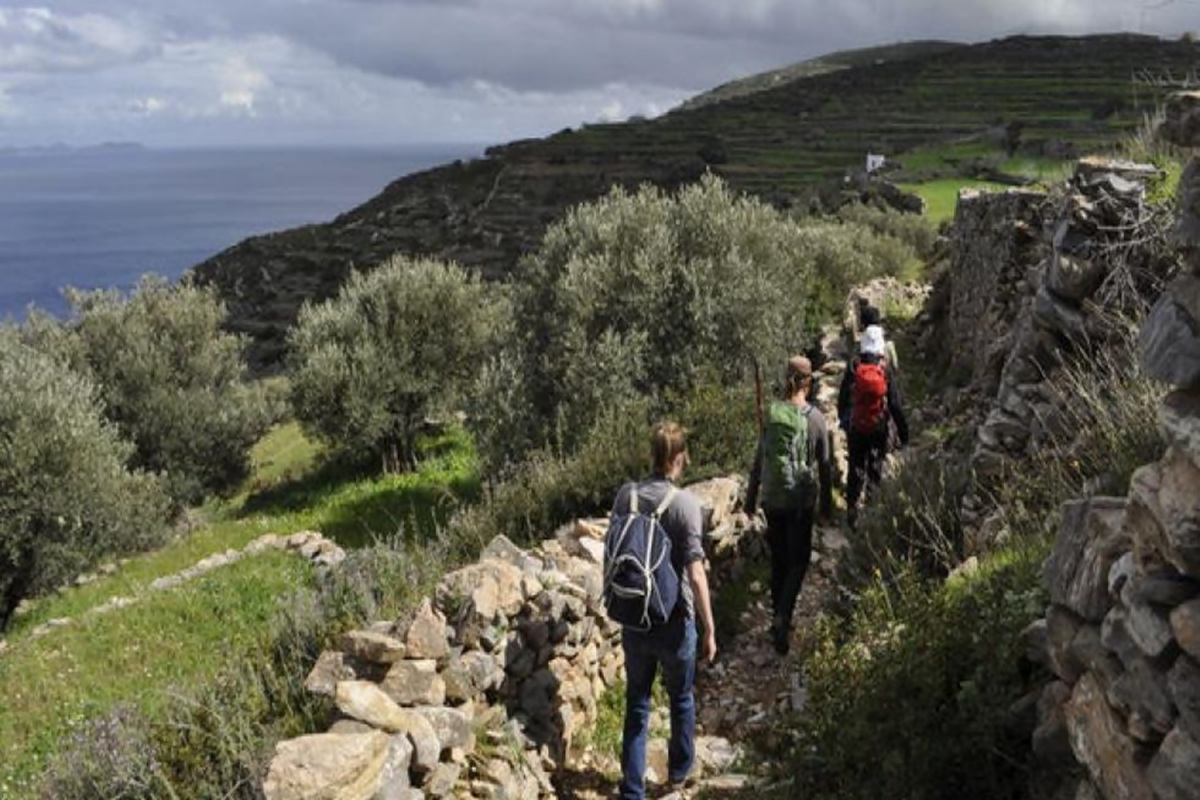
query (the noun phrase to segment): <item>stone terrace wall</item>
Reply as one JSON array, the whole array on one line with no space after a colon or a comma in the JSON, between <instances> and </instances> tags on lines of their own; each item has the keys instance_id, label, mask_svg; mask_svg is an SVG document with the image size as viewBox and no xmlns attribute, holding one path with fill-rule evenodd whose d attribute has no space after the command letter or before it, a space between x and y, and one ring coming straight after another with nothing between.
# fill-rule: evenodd
<instances>
[{"instance_id":1,"label":"stone terrace wall","mask_svg":"<svg viewBox=\"0 0 1200 800\"><path fill-rule=\"evenodd\" d=\"M1029 275L1039 262L1042 253L1040 212L1048 197L1041 193L1019 189L999 194L965 190L960 193L952 234L951 282L947 331L955 366L969 371L973 380L989 394L994 394L1009 347L1010 333L1029 285Z\"/></svg>"},{"instance_id":2,"label":"stone terrace wall","mask_svg":"<svg viewBox=\"0 0 1200 800\"><path fill-rule=\"evenodd\" d=\"M549 773L564 765L578 736L596 722L599 698L624 676L619 627L606 618L600 603L605 520L583 520L561 528L555 537L526 552L501 536L489 544L475 563L447 575L410 621L382 621L344 635L337 650L324 652L305 683L308 690L331 697L339 715L328 732L279 743L263 788L269 800L327 797L342 800L397 800L432 797L531 799L556 796ZM735 510L740 490L739 480L727 477L692 486L706 511L706 544L716 575L725 574L748 545L762 537L744 536L750 521ZM700 738L697 759L719 769L734 757L727 742Z\"/></svg>"},{"instance_id":3,"label":"stone terrace wall","mask_svg":"<svg viewBox=\"0 0 1200 800\"><path fill-rule=\"evenodd\" d=\"M1189 264L1155 306L1141 333L1142 361L1149 374L1173 387L1161 410L1160 423L1170 446L1161 460L1136 471L1127 498L1096 497L1068 504L1046 575L1053 603L1044 620L1030 632L1057 678L1042 694L1033 746L1043 775L1063 775L1066 767L1076 767L1083 777L1058 785L1055 798L1154 798L1176 800L1200 797L1200 234L1200 158L1193 158L1181 189L1182 213L1175 234ZM1200 147L1200 92L1173 98L1164 132L1181 146Z\"/></svg>"}]
</instances>

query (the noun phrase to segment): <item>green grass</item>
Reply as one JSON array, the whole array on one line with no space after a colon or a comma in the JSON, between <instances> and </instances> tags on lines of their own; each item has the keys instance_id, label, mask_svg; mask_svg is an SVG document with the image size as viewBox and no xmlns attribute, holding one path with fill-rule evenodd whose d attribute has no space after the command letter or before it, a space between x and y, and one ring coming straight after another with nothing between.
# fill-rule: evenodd
<instances>
[{"instance_id":1,"label":"green grass","mask_svg":"<svg viewBox=\"0 0 1200 800\"><path fill-rule=\"evenodd\" d=\"M147 594L153 579L177 572L214 553L242 547L262 534L318 530L350 548L402 534L408 542L419 543L434 535L456 504L479 495L478 460L470 436L459 427L421 441L422 466L416 473L378 477L325 460L322 448L306 439L297 425L285 425L271 432L255 450L255 472L240 495L202 508L210 523L158 551L126 562L115 575L41 600L7 632L10 647L0 664L0 797L26 797L42 767L68 733L86 719L106 713L117 704L133 705L154 717L169 703L172 691L187 691L226 669L255 658L264 646L281 597L312 583L312 568L296 555L271 552L218 569L179 588ZM135 605L100 616L84 617L85 612L116 596L146 596ZM28 635L33 626L56 617L75 617L75 623L35 640Z\"/></svg>"},{"instance_id":2,"label":"green grass","mask_svg":"<svg viewBox=\"0 0 1200 800\"><path fill-rule=\"evenodd\" d=\"M278 608L278 598L312 581L312 568L301 559L280 552L239 562L137 606L80 621L35 642L16 647L0 659L0 743L0 797L27 797L46 760L77 725L119 703L134 705L152 715L170 701L170 689L190 686L213 675L224 663L253 658L261 646L261 634Z\"/></svg>"},{"instance_id":3,"label":"green grass","mask_svg":"<svg viewBox=\"0 0 1200 800\"><path fill-rule=\"evenodd\" d=\"M1011 188L1002 184L962 178L946 178L915 184L900 184L900 188L910 192L915 192L926 201L926 215L936 224L953 219L957 206L959 192L963 189L973 189L1001 191Z\"/></svg>"}]
</instances>

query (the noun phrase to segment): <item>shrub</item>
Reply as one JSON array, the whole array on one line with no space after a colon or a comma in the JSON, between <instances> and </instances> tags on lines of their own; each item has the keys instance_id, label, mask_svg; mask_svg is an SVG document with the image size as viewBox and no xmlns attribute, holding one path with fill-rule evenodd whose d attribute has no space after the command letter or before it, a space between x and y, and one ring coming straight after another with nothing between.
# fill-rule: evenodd
<instances>
[{"instance_id":1,"label":"shrub","mask_svg":"<svg viewBox=\"0 0 1200 800\"><path fill-rule=\"evenodd\" d=\"M242 339L221 331L226 313L214 290L186 283L171 285L156 277L145 277L128 299L116 291L67 291L76 318L66 330L75 341L63 344L75 363L95 381L108 418L135 447L132 466L161 474L169 495L179 504L195 503L210 493L227 491L239 485L249 473L251 447L265 431L270 419L262 392L246 386Z\"/></svg>"},{"instance_id":2,"label":"shrub","mask_svg":"<svg viewBox=\"0 0 1200 800\"><path fill-rule=\"evenodd\" d=\"M504 534L519 544L535 542L550 535L557 526L577 517L607 512L616 492L625 481L642 476L649 470L648 432L651 415L648 402L630 401L605 411L593 425L578 450L569 455L556 455L548 451L537 451L490 491L480 505L463 509L448 524L451 539L462 556L472 557L497 534Z\"/></svg>"},{"instance_id":3,"label":"shrub","mask_svg":"<svg viewBox=\"0 0 1200 800\"><path fill-rule=\"evenodd\" d=\"M1011 714L1013 701L1037 688L1035 676L1022 674L1020 632L1043 612L1046 601L1038 581L1045 548L1021 548L1004 554L976 573L944 584L924 581L906 570L889 584L879 582L866 592L851 619L840 622L826 618L819 627L806 664L808 704L795 722L793 756L787 761L797 780L794 797L920 799L972 797L1011 798L1024 796L1029 754L1028 734ZM868 753L871 768L863 768Z\"/></svg>"},{"instance_id":4,"label":"shrub","mask_svg":"<svg viewBox=\"0 0 1200 800\"><path fill-rule=\"evenodd\" d=\"M416 435L430 413L453 410L479 372L493 344L501 334L504 308L498 296L458 267L431 261L398 257L374 271L352 275L336 298L320 305L305 305L291 334L289 364L295 413L307 429L340 450L377 452L386 473L413 466Z\"/></svg>"},{"instance_id":5,"label":"shrub","mask_svg":"<svg viewBox=\"0 0 1200 800\"><path fill-rule=\"evenodd\" d=\"M867 227L877 236L892 238L907 246L918 259L927 260L934 258L938 235L937 228L926 215L905 213L887 209L879 209L869 205L858 203L850 203L837 210L837 216L841 221Z\"/></svg>"},{"instance_id":6,"label":"shrub","mask_svg":"<svg viewBox=\"0 0 1200 800\"><path fill-rule=\"evenodd\" d=\"M106 715L83 723L65 742L62 754L48 768L43 778L42 795L47 800L80 800L95 798L149 799L163 796L166 787L151 744L150 727L145 717L134 709L119 706Z\"/></svg>"},{"instance_id":7,"label":"shrub","mask_svg":"<svg viewBox=\"0 0 1200 800\"><path fill-rule=\"evenodd\" d=\"M962 561L964 525L961 514L962 499L970 486L970 472L962 458L951 453L916 450L905 454L885 481L873 491L862 513L857 531L839 565L844 580L851 586L863 586L877 569L890 576L910 568L923 577L945 576Z\"/></svg>"},{"instance_id":8,"label":"shrub","mask_svg":"<svg viewBox=\"0 0 1200 800\"><path fill-rule=\"evenodd\" d=\"M70 370L65 364L22 343L14 329L0 329L0 381L6 396L0 407L0 630L22 598L59 586L104 556L146 549L161 542L164 533L165 503L157 482L145 474L128 472L124 465L131 449L119 439L116 429L101 418L98 394L88 379Z\"/></svg>"},{"instance_id":9,"label":"shrub","mask_svg":"<svg viewBox=\"0 0 1200 800\"><path fill-rule=\"evenodd\" d=\"M516 358L522 364L523 388L542 436L525 446L557 445L569 452L579 446L603 406L619 398L642 393L658 404L666 390L685 394L702 370L709 370L725 382L737 380L756 359L766 364L782 363L785 356L801 346L806 330L812 249L800 228L757 200L738 197L719 180L711 176L671 197L649 186L632 195L618 188L601 200L575 208L547 233L539 250L519 264L515 284Z\"/></svg>"}]
</instances>

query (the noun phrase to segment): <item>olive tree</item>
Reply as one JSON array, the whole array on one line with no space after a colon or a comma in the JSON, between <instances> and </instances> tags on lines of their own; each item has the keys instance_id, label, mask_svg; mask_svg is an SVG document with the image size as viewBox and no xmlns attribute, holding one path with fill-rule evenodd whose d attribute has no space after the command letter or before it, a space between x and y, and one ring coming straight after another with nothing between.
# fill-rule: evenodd
<instances>
[{"instance_id":1,"label":"olive tree","mask_svg":"<svg viewBox=\"0 0 1200 800\"><path fill-rule=\"evenodd\" d=\"M495 341L502 335L506 315L503 297L456 265L400 256L372 271L353 273L337 296L319 305L306 304L289 338L289 370L295 414L308 430L338 448L354 452L375 451L385 472L396 472L414 465L416 433L431 414L452 410L465 399L465 390L483 370Z\"/></svg>"},{"instance_id":2,"label":"olive tree","mask_svg":"<svg viewBox=\"0 0 1200 800\"><path fill-rule=\"evenodd\" d=\"M65 349L96 384L107 416L134 445L133 466L162 474L169 493L178 503L194 503L211 493L238 487L249 472L251 448L271 422L262 392L246 382L243 339L221 330L227 313L213 289L188 283L170 284L156 277L145 277L129 297L115 291L67 291L75 315L68 327L78 342Z\"/></svg>"},{"instance_id":3,"label":"olive tree","mask_svg":"<svg viewBox=\"0 0 1200 800\"><path fill-rule=\"evenodd\" d=\"M633 194L617 188L598 201L575 208L548 231L539 250L523 260L518 269L515 292L516 347L523 362L524 390L544 433L571 450L605 405L631 393L660 399L666 391L685 395L700 374L715 374L728 383L740 380L754 363L782 364L786 355L803 345L810 326L814 276L812 236L771 208L754 199L737 196L720 180L710 176L672 196L648 186Z\"/></svg>"},{"instance_id":4,"label":"olive tree","mask_svg":"<svg viewBox=\"0 0 1200 800\"><path fill-rule=\"evenodd\" d=\"M0 385L5 386L0 406L0 630L22 598L57 586L95 563L100 558L144 549L162 542L167 503L155 477L127 470L125 464L132 447L121 439L115 426L103 419L98 392L87 377L71 369L67 364L24 343L13 328L0 329Z\"/></svg>"}]
</instances>

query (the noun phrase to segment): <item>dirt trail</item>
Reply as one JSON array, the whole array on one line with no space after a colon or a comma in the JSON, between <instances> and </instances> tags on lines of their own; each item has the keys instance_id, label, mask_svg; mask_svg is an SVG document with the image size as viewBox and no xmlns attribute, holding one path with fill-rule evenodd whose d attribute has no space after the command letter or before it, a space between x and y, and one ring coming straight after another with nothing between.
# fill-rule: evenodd
<instances>
[{"instance_id":1,"label":"dirt trail","mask_svg":"<svg viewBox=\"0 0 1200 800\"><path fill-rule=\"evenodd\" d=\"M772 647L769 631L772 614L764 564L753 565L747 572L747 585L742 587L745 606L733 632L725 631L716 663L698 665L696 684L697 736L718 736L741 748L742 758L725 774L704 776L685 796L720 798L748 797L761 789L760 779L766 776L765 764L757 764L754 744L770 736L771 725L784 713L802 709L806 697L799 654L803 650L802 643L821 613L835 598L836 557L848 543L840 524L843 514L835 512L838 523L817 526L812 566L807 573L795 613L795 627L789 656L779 656ZM822 339L826 361L820 372L817 403L834 433L835 473L844 473L846 453L845 437L836 427L836 396L845 366L844 349L838 329L831 327ZM589 751L560 778L560 796L590 800L615 797L619 766L610 757ZM663 723L666 710L656 707L654 712ZM714 602L721 602L719 586ZM754 578L755 567L762 577Z\"/></svg>"}]
</instances>

